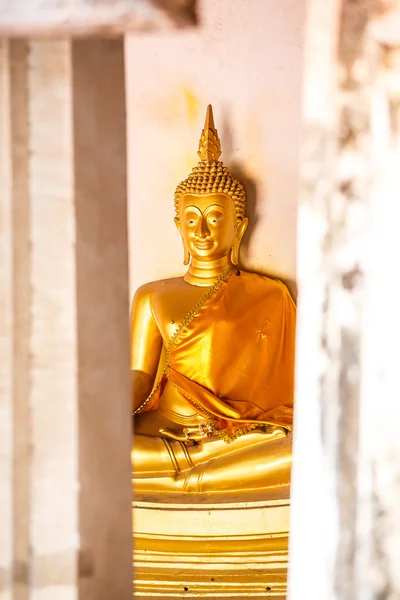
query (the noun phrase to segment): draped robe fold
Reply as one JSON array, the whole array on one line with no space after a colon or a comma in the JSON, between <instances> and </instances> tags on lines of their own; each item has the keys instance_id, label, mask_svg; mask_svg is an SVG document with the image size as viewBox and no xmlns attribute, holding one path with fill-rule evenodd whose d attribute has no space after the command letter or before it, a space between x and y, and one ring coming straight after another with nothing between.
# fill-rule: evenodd
<instances>
[{"instance_id":1,"label":"draped robe fold","mask_svg":"<svg viewBox=\"0 0 400 600\"><path fill-rule=\"evenodd\" d=\"M169 350L165 372L158 382L145 406L144 411L156 409L166 383L170 381L186 401L194 407L207 421L214 432L227 442L263 424L283 427L288 430L292 430L293 416L295 330L295 306L286 287L280 282L260 275L235 270L226 281L222 281L214 293L198 306L192 316L179 329Z\"/></svg>"}]
</instances>

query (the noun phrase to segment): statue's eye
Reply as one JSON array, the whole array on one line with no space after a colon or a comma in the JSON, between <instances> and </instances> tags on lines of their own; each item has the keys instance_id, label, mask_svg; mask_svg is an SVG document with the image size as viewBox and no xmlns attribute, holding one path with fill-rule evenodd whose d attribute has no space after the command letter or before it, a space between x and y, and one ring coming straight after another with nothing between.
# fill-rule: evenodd
<instances>
[{"instance_id":1,"label":"statue's eye","mask_svg":"<svg viewBox=\"0 0 400 600\"><path fill-rule=\"evenodd\" d=\"M223 214L217 213L213 213L209 215L208 220L209 223L214 225L215 224L216 224L223 219Z\"/></svg>"},{"instance_id":2,"label":"statue's eye","mask_svg":"<svg viewBox=\"0 0 400 600\"><path fill-rule=\"evenodd\" d=\"M193 215L187 215L186 218L186 222L191 226L195 225L197 221L197 220L196 216L192 214Z\"/></svg>"}]
</instances>

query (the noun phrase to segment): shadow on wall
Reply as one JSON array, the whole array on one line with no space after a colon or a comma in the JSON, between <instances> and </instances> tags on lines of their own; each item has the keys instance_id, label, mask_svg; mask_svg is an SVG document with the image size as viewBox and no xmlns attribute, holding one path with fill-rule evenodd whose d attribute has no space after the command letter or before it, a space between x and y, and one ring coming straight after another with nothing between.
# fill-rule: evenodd
<instances>
[{"instance_id":1,"label":"shadow on wall","mask_svg":"<svg viewBox=\"0 0 400 600\"><path fill-rule=\"evenodd\" d=\"M248 261L250 241L253 234L257 227L259 220L259 213L260 197L257 184L257 181L247 175L241 163L233 159L233 155L235 151L231 127L229 126L230 121L227 110L225 110L222 132L223 143L222 144L224 161L233 177L241 182L245 186L247 201L247 214L249 221L248 227L242 242L240 252L240 267L247 271L246 266ZM259 269L258 273L273 279L278 279L285 284L295 302L297 301L297 285L295 280L283 277L279 273L269 271L265 269Z\"/></svg>"}]
</instances>

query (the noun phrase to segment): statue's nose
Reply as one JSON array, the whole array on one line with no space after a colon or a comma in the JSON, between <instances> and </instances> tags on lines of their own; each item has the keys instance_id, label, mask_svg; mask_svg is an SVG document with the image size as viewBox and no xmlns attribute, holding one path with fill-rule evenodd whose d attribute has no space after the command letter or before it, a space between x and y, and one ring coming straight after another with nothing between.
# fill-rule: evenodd
<instances>
[{"instance_id":1,"label":"statue's nose","mask_svg":"<svg viewBox=\"0 0 400 600\"><path fill-rule=\"evenodd\" d=\"M200 218L195 234L197 238L203 239L209 236L210 234L207 224L207 222L206 218L202 215Z\"/></svg>"}]
</instances>

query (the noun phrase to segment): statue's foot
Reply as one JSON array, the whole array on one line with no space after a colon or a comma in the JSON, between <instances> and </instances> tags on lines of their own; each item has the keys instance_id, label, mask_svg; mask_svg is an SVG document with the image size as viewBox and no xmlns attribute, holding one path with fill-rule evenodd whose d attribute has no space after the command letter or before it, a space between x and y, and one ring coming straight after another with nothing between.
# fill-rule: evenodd
<instances>
[{"instance_id":1,"label":"statue's foot","mask_svg":"<svg viewBox=\"0 0 400 600\"><path fill-rule=\"evenodd\" d=\"M223 456L214 457L203 463L195 466L189 471L181 473L177 478L177 484L183 483L183 490L189 493L239 491L257 490L290 484L290 476L292 457L292 434L283 436L277 435L275 439L269 439L251 446L239 448L234 451Z\"/></svg>"}]
</instances>

